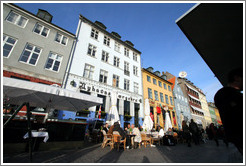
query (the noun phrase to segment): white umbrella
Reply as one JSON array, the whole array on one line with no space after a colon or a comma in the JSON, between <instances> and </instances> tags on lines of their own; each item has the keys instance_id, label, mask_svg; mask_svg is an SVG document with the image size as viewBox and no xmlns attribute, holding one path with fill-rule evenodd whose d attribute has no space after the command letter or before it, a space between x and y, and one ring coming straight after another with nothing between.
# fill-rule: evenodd
<instances>
[{"instance_id":1,"label":"white umbrella","mask_svg":"<svg viewBox=\"0 0 246 166\"><path fill-rule=\"evenodd\" d=\"M166 110L165 116L165 120L164 133L166 133L170 127L171 129L172 127L172 125L169 114Z\"/></svg>"},{"instance_id":2,"label":"white umbrella","mask_svg":"<svg viewBox=\"0 0 246 166\"><path fill-rule=\"evenodd\" d=\"M111 94L111 107L109 111L108 117L107 118L107 122L109 125L113 125L115 123L113 122L118 122L120 123L118 111L117 110L117 105L116 107L117 101L117 94L114 90Z\"/></svg>"},{"instance_id":3,"label":"white umbrella","mask_svg":"<svg viewBox=\"0 0 246 166\"><path fill-rule=\"evenodd\" d=\"M143 126L142 126L145 131L145 129L149 131L153 128L153 122L150 116L150 109L149 100L147 99L145 99L145 115L144 119Z\"/></svg>"}]
</instances>

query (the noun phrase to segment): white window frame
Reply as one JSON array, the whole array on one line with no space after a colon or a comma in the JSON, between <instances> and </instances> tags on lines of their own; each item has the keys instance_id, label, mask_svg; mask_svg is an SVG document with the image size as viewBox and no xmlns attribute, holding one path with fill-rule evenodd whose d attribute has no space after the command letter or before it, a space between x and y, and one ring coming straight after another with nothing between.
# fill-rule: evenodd
<instances>
[{"instance_id":1,"label":"white window frame","mask_svg":"<svg viewBox=\"0 0 246 166\"><path fill-rule=\"evenodd\" d=\"M153 84L157 85L157 81L154 77L153 80Z\"/></svg>"},{"instance_id":2,"label":"white window frame","mask_svg":"<svg viewBox=\"0 0 246 166\"><path fill-rule=\"evenodd\" d=\"M160 81L158 81L159 87L163 88L162 87L162 82Z\"/></svg>"},{"instance_id":3,"label":"white window frame","mask_svg":"<svg viewBox=\"0 0 246 166\"><path fill-rule=\"evenodd\" d=\"M169 96L170 104L173 105L173 97L171 96Z\"/></svg>"},{"instance_id":4,"label":"white window frame","mask_svg":"<svg viewBox=\"0 0 246 166\"><path fill-rule=\"evenodd\" d=\"M40 24L41 23L36 23L35 28L34 26L33 32L43 37L47 38L49 34L50 30L50 29ZM39 33L34 31L36 30L36 29L38 25L41 26L41 29ZM47 35L46 36L42 35L43 32L45 28L48 30L47 33Z\"/></svg>"},{"instance_id":5,"label":"white window frame","mask_svg":"<svg viewBox=\"0 0 246 166\"><path fill-rule=\"evenodd\" d=\"M99 75L99 82L107 84L108 76L108 72L104 70L101 69ZM101 78L102 75L102 80Z\"/></svg>"},{"instance_id":6,"label":"white window frame","mask_svg":"<svg viewBox=\"0 0 246 166\"><path fill-rule=\"evenodd\" d=\"M164 97L162 92L160 92L160 98L161 102L165 103L164 102Z\"/></svg>"},{"instance_id":7,"label":"white window frame","mask_svg":"<svg viewBox=\"0 0 246 166\"><path fill-rule=\"evenodd\" d=\"M114 66L119 67L120 60L121 59L115 56L114 57Z\"/></svg>"},{"instance_id":8,"label":"white window frame","mask_svg":"<svg viewBox=\"0 0 246 166\"><path fill-rule=\"evenodd\" d=\"M124 50L124 55L128 57L129 57L129 49L125 47Z\"/></svg>"},{"instance_id":9,"label":"white window frame","mask_svg":"<svg viewBox=\"0 0 246 166\"><path fill-rule=\"evenodd\" d=\"M25 17L13 11L10 11L10 12L6 18L5 20L11 23L20 27L25 28L26 25L29 20L30 19L28 19ZM10 17L11 13L13 13L17 15L18 15L16 19L17 20L11 20L13 21L8 20ZM19 23L21 19L22 18L26 20L26 21L23 26L19 25Z\"/></svg>"},{"instance_id":10,"label":"white window frame","mask_svg":"<svg viewBox=\"0 0 246 166\"><path fill-rule=\"evenodd\" d=\"M151 82L151 77L147 75L147 81L150 82Z\"/></svg>"},{"instance_id":11,"label":"white window frame","mask_svg":"<svg viewBox=\"0 0 246 166\"><path fill-rule=\"evenodd\" d=\"M93 28L92 27L90 36L95 39L97 40L99 35L99 31Z\"/></svg>"},{"instance_id":12,"label":"white window frame","mask_svg":"<svg viewBox=\"0 0 246 166\"><path fill-rule=\"evenodd\" d=\"M139 90L139 84L136 82L134 82L134 93L138 94Z\"/></svg>"},{"instance_id":13,"label":"white window frame","mask_svg":"<svg viewBox=\"0 0 246 166\"><path fill-rule=\"evenodd\" d=\"M137 59L138 54L134 52L133 53L133 59L134 61L138 61L138 57Z\"/></svg>"},{"instance_id":14,"label":"white window frame","mask_svg":"<svg viewBox=\"0 0 246 166\"><path fill-rule=\"evenodd\" d=\"M120 43L116 42L115 43L115 51L120 52L120 47L121 47Z\"/></svg>"},{"instance_id":15,"label":"white window frame","mask_svg":"<svg viewBox=\"0 0 246 166\"><path fill-rule=\"evenodd\" d=\"M169 104L169 100L168 95L165 94L165 100L166 104Z\"/></svg>"},{"instance_id":16,"label":"white window frame","mask_svg":"<svg viewBox=\"0 0 246 166\"><path fill-rule=\"evenodd\" d=\"M154 90L155 100L158 101L159 101L158 91Z\"/></svg>"},{"instance_id":17,"label":"white window frame","mask_svg":"<svg viewBox=\"0 0 246 166\"><path fill-rule=\"evenodd\" d=\"M60 67L62 62L63 56L53 52L50 52L45 66L45 69L48 70L55 72L59 72ZM53 60L52 64L50 68L47 68L47 66L49 59L52 59ZM53 70L55 65L55 62L59 62L58 70L56 71L57 70ZM53 55L55 55L55 58L50 57ZM60 57L59 61L58 58L58 57Z\"/></svg>"},{"instance_id":18,"label":"white window frame","mask_svg":"<svg viewBox=\"0 0 246 166\"><path fill-rule=\"evenodd\" d=\"M109 53L103 50L102 51L102 56L101 60L104 62L108 63L109 55Z\"/></svg>"},{"instance_id":19,"label":"white window frame","mask_svg":"<svg viewBox=\"0 0 246 166\"><path fill-rule=\"evenodd\" d=\"M136 76L138 76L138 67L137 66L133 66L133 74Z\"/></svg>"},{"instance_id":20,"label":"white window frame","mask_svg":"<svg viewBox=\"0 0 246 166\"><path fill-rule=\"evenodd\" d=\"M6 44L11 46L11 50L8 52L8 56L2 56L5 58L9 58L9 57L11 54L18 40L17 39L4 34L3 33L3 38L5 35L5 39L3 39L3 54L4 52L4 47ZM9 37L10 38L13 40L15 40L15 43L13 44L8 42Z\"/></svg>"},{"instance_id":21,"label":"white window frame","mask_svg":"<svg viewBox=\"0 0 246 166\"><path fill-rule=\"evenodd\" d=\"M164 82L163 85L164 89L167 89L167 86Z\"/></svg>"},{"instance_id":22,"label":"white window frame","mask_svg":"<svg viewBox=\"0 0 246 166\"><path fill-rule=\"evenodd\" d=\"M129 91L130 84L130 80L124 79L124 90L128 90Z\"/></svg>"},{"instance_id":23,"label":"white window frame","mask_svg":"<svg viewBox=\"0 0 246 166\"><path fill-rule=\"evenodd\" d=\"M152 89L150 88L148 88L148 97L149 99L153 99Z\"/></svg>"},{"instance_id":24,"label":"white window frame","mask_svg":"<svg viewBox=\"0 0 246 166\"><path fill-rule=\"evenodd\" d=\"M56 42L58 43L66 46L68 42L68 37L61 34L62 33L57 32L55 39L55 43ZM58 39L58 35L60 35L61 36L60 41L57 41ZM63 42L64 38L66 38L66 40L65 44L61 43Z\"/></svg>"},{"instance_id":25,"label":"white window frame","mask_svg":"<svg viewBox=\"0 0 246 166\"><path fill-rule=\"evenodd\" d=\"M104 36L104 42L103 43L108 46L110 46L110 38L108 36Z\"/></svg>"},{"instance_id":26,"label":"white window frame","mask_svg":"<svg viewBox=\"0 0 246 166\"><path fill-rule=\"evenodd\" d=\"M97 47L91 44L88 45L87 55L94 57L96 56L97 48ZM90 54L89 52L90 49Z\"/></svg>"},{"instance_id":27,"label":"white window frame","mask_svg":"<svg viewBox=\"0 0 246 166\"><path fill-rule=\"evenodd\" d=\"M125 61L124 62L124 71L129 71L129 63Z\"/></svg>"},{"instance_id":28,"label":"white window frame","mask_svg":"<svg viewBox=\"0 0 246 166\"><path fill-rule=\"evenodd\" d=\"M119 87L119 78L121 78L117 75L113 74L112 85L114 85L114 78L116 80L116 84L115 87Z\"/></svg>"},{"instance_id":29,"label":"white window frame","mask_svg":"<svg viewBox=\"0 0 246 166\"><path fill-rule=\"evenodd\" d=\"M171 91L171 87L172 86L168 85L168 90Z\"/></svg>"},{"instance_id":30,"label":"white window frame","mask_svg":"<svg viewBox=\"0 0 246 166\"><path fill-rule=\"evenodd\" d=\"M38 61L42 51L41 47L39 47L29 43L27 43L24 49L22 54L21 55L19 59L19 62L27 64L34 66L36 66L36 65ZM24 53L27 51L27 52L31 52L30 53L27 59L27 62L21 60L24 55L25 57ZM30 62L32 59L34 53L38 55L37 59L36 60L35 64L31 64ZM27 50L27 46L31 46L33 47L32 50L28 49ZM36 47L37 48L41 50L40 51L39 53L37 52L35 52Z\"/></svg>"},{"instance_id":31,"label":"white window frame","mask_svg":"<svg viewBox=\"0 0 246 166\"><path fill-rule=\"evenodd\" d=\"M85 78L91 79L92 81L93 77L94 71L94 66L93 66L89 64L85 64L83 76ZM88 76L85 75L88 73Z\"/></svg>"}]
</instances>

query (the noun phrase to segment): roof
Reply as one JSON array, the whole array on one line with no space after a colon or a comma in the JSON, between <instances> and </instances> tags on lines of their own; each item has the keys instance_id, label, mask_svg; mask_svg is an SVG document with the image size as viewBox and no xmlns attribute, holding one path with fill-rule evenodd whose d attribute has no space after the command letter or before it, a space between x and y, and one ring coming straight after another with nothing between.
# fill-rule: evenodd
<instances>
[{"instance_id":1,"label":"roof","mask_svg":"<svg viewBox=\"0 0 246 166\"><path fill-rule=\"evenodd\" d=\"M126 42L125 42L120 39L111 33L110 33L104 29L100 26L88 19L82 15L80 13L80 17L78 17L82 20L84 20L88 23L92 25L109 36L115 40L126 46L139 53L140 55L141 53L141 52L129 44L127 42L131 42L127 40Z\"/></svg>"},{"instance_id":2,"label":"roof","mask_svg":"<svg viewBox=\"0 0 246 166\"><path fill-rule=\"evenodd\" d=\"M38 16L20 7L12 3L5 3L5 4L10 6L15 7L23 11L24 12L25 12L30 15L34 17L38 20L41 20L48 24L49 24L63 31L64 31L69 34L73 36L74 38L75 36L76 35L72 33L54 24L44 20L44 19L39 18ZM45 11L44 9L43 11Z\"/></svg>"},{"instance_id":3,"label":"roof","mask_svg":"<svg viewBox=\"0 0 246 166\"><path fill-rule=\"evenodd\" d=\"M174 89L176 77L174 77L170 79L167 80L172 83L172 87L171 85L172 91Z\"/></svg>"},{"instance_id":4,"label":"roof","mask_svg":"<svg viewBox=\"0 0 246 166\"><path fill-rule=\"evenodd\" d=\"M218 79L222 85L227 86L227 76L228 72L235 68L242 67L243 69L243 3L203 3L197 5L190 10L178 19L176 22L179 27L183 32L209 67Z\"/></svg>"}]
</instances>

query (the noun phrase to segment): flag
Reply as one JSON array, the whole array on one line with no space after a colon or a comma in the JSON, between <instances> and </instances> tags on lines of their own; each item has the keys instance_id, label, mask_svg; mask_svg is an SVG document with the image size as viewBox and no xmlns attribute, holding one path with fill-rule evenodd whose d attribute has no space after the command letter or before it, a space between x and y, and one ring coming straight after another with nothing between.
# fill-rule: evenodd
<instances>
[{"instance_id":1,"label":"flag","mask_svg":"<svg viewBox=\"0 0 246 166\"><path fill-rule=\"evenodd\" d=\"M98 118L101 119L101 104L98 112Z\"/></svg>"}]
</instances>

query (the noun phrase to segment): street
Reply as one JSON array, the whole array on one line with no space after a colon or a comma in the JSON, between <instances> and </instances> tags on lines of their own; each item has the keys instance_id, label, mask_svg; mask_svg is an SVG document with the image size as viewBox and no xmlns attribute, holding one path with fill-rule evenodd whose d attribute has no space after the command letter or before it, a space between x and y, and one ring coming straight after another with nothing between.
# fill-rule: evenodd
<instances>
[{"instance_id":1,"label":"street","mask_svg":"<svg viewBox=\"0 0 246 166\"><path fill-rule=\"evenodd\" d=\"M33 152L33 159L32 163L164 163L162 164L169 163L243 163L243 158L236 149L234 145L230 144L228 148L220 139L220 145L221 146L217 147L214 141L209 141L204 144L196 145L192 144L192 147L189 147L185 144L180 144L180 143L175 146L161 146L151 147L147 146L146 148L142 145L140 149L126 149L125 151L121 148L118 152L116 149L110 150L110 147L108 146L103 149L101 148L101 144L95 144L79 149L67 150L45 151ZM3 154L3 163L29 163L29 153L20 153L22 154L11 155Z\"/></svg>"}]
</instances>

